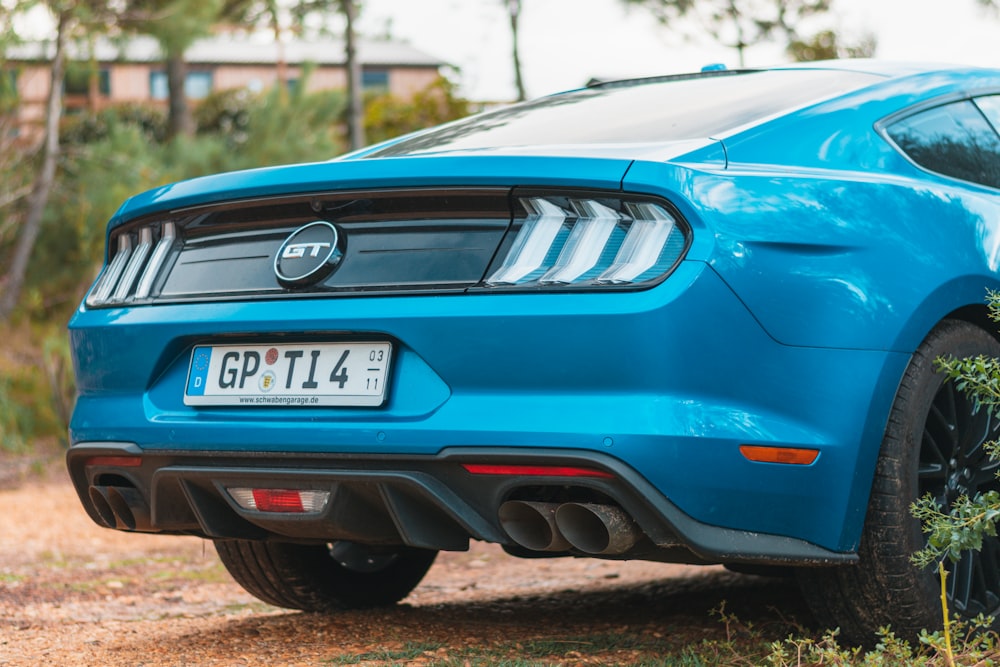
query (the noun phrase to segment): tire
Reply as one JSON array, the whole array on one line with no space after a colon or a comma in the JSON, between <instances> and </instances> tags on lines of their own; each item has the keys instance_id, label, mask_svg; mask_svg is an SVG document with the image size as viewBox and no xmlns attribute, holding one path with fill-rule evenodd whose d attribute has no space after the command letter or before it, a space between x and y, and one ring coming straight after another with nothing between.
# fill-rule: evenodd
<instances>
[{"instance_id":1,"label":"tire","mask_svg":"<svg viewBox=\"0 0 1000 667\"><path fill-rule=\"evenodd\" d=\"M912 554L925 546L927 540L909 509L913 501L929 492L946 508L958 496L1000 488L996 475L998 464L989 460L982 445L998 437L998 422L961 393L936 370L934 361L939 357L1000 356L1000 344L987 332L965 321L945 320L929 335L912 356L894 399L877 463L856 565L831 568L801 568L796 572L799 585L818 622L825 628L840 628L842 638L853 644L872 645L879 627L889 626L896 635L914 640L921 629L935 630L941 627L940 582L935 568L919 569L909 560ZM961 616L996 615L1000 608L1000 539L987 537L980 552L966 552L959 563L945 562L948 571L948 600L950 612Z\"/></svg>"},{"instance_id":2,"label":"tire","mask_svg":"<svg viewBox=\"0 0 1000 667\"><path fill-rule=\"evenodd\" d=\"M328 545L308 545L288 543L239 540L217 540L214 545L221 560L234 579L250 594L272 605L311 612L329 612L342 610L371 608L391 605L406 597L423 578L437 555L436 551L402 547L384 548L368 547L347 542L338 542Z\"/></svg>"}]
</instances>

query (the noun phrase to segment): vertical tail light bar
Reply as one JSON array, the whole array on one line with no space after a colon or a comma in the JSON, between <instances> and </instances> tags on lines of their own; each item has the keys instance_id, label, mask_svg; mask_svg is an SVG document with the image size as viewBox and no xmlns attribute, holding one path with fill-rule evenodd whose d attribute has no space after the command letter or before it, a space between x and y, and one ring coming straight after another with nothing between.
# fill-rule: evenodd
<instances>
[{"instance_id":1,"label":"vertical tail light bar","mask_svg":"<svg viewBox=\"0 0 1000 667\"><path fill-rule=\"evenodd\" d=\"M129 230L118 231L116 238L117 249L110 262L87 298L86 303L92 307L124 303L131 300L144 300L150 297L156 280L179 237L177 223L168 221Z\"/></svg>"},{"instance_id":2,"label":"vertical tail light bar","mask_svg":"<svg viewBox=\"0 0 1000 667\"><path fill-rule=\"evenodd\" d=\"M627 202L625 206L633 218L631 226L611 266L597 278L597 283L607 283L618 284L631 282L655 266L670 235L676 227L675 219L661 207L648 203Z\"/></svg>"},{"instance_id":3,"label":"vertical tail light bar","mask_svg":"<svg viewBox=\"0 0 1000 667\"><path fill-rule=\"evenodd\" d=\"M687 228L670 212L668 204L612 195L588 197L554 194L550 196L519 197L518 201L526 214L515 238L501 264L485 281L485 285L492 288L565 286L580 287L623 286L653 282L667 275L685 254L689 240Z\"/></svg>"},{"instance_id":4,"label":"vertical tail light bar","mask_svg":"<svg viewBox=\"0 0 1000 667\"><path fill-rule=\"evenodd\" d=\"M163 223L160 238L136 288L135 298L143 299L149 296L155 279L167 256L168 252L172 249L176 235L176 225L172 222Z\"/></svg>"},{"instance_id":5,"label":"vertical tail light bar","mask_svg":"<svg viewBox=\"0 0 1000 667\"><path fill-rule=\"evenodd\" d=\"M516 284L544 267L545 260L560 232L568 213L556 205L542 198L530 198L521 200L524 207L529 213L518 234L511 249L500 268L485 282L489 285Z\"/></svg>"},{"instance_id":6,"label":"vertical tail light bar","mask_svg":"<svg viewBox=\"0 0 1000 667\"><path fill-rule=\"evenodd\" d=\"M593 200L571 200L570 203L577 217L576 221L553 267L538 280L542 284L568 284L579 278L598 264L608 241L620 220L619 213Z\"/></svg>"},{"instance_id":7,"label":"vertical tail light bar","mask_svg":"<svg viewBox=\"0 0 1000 667\"><path fill-rule=\"evenodd\" d=\"M107 302L111 294L118 282L132 252L132 243L131 236L127 234L121 234L118 238L117 250L112 260L96 285L88 299L88 305L95 305Z\"/></svg>"},{"instance_id":8,"label":"vertical tail light bar","mask_svg":"<svg viewBox=\"0 0 1000 667\"><path fill-rule=\"evenodd\" d=\"M139 241L116 288L111 300L115 302L123 302L128 295L144 264L152 246L152 228L144 227L139 230Z\"/></svg>"}]
</instances>

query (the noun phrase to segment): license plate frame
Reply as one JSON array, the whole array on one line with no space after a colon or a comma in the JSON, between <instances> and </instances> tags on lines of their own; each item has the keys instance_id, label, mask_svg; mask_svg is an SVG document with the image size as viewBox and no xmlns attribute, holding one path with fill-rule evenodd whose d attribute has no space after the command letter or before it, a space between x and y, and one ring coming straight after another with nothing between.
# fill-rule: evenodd
<instances>
[{"instance_id":1,"label":"license plate frame","mask_svg":"<svg viewBox=\"0 0 1000 667\"><path fill-rule=\"evenodd\" d=\"M186 406L251 407L380 407L388 398L389 367L394 350L390 341L339 341L331 342L218 344L196 345L191 351L183 399Z\"/></svg>"}]
</instances>

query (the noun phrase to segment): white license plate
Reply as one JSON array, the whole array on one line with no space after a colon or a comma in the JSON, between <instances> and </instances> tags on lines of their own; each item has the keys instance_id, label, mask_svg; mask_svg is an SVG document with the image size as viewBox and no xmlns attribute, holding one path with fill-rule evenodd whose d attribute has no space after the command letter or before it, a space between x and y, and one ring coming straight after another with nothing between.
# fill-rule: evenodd
<instances>
[{"instance_id":1,"label":"white license plate","mask_svg":"<svg viewBox=\"0 0 1000 667\"><path fill-rule=\"evenodd\" d=\"M232 345L198 346L192 352L184 398L184 404L192 406L379 406L385 402L388 370L392 349L389 342L347 342L262 345Z\"/></svg>"}]
</instances>

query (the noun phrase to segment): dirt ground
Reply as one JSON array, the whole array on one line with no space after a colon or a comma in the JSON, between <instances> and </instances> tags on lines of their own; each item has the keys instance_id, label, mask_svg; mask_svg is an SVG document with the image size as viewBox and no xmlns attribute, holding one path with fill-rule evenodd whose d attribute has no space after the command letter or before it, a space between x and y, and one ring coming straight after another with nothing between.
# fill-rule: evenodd
<instances>
[{"instance_id":1,"label":"dirt ground","mask_svg":"<svg viewBox=\"0 0 1000 667\"><path fill-rule=\"evenodd\" d=\"M623 664L654 649L665 656L706 639L725 639L726 627L710 613L725 599L726 609L778 639L788 634L788 618L807 615L793 586L786 581L736 575L719 568L578 559L519 560L492 545L474 544L469 552L441 554L425 580L402 604L389 609L322 616L282 610L257 601L230 580L210 544L197 538L126 534L95 526L84 512L64 474L57 472L1 485L0 496L0 665L227 665L456 664L454 656L482 656L471 662L488 665L506 655L517 664L518 652L533 646L534 664ZM538 645L551 642L552 658L538 658ZM598 638L607 645L604 649L584 650Z\"/></svg>"}]
</instances>

